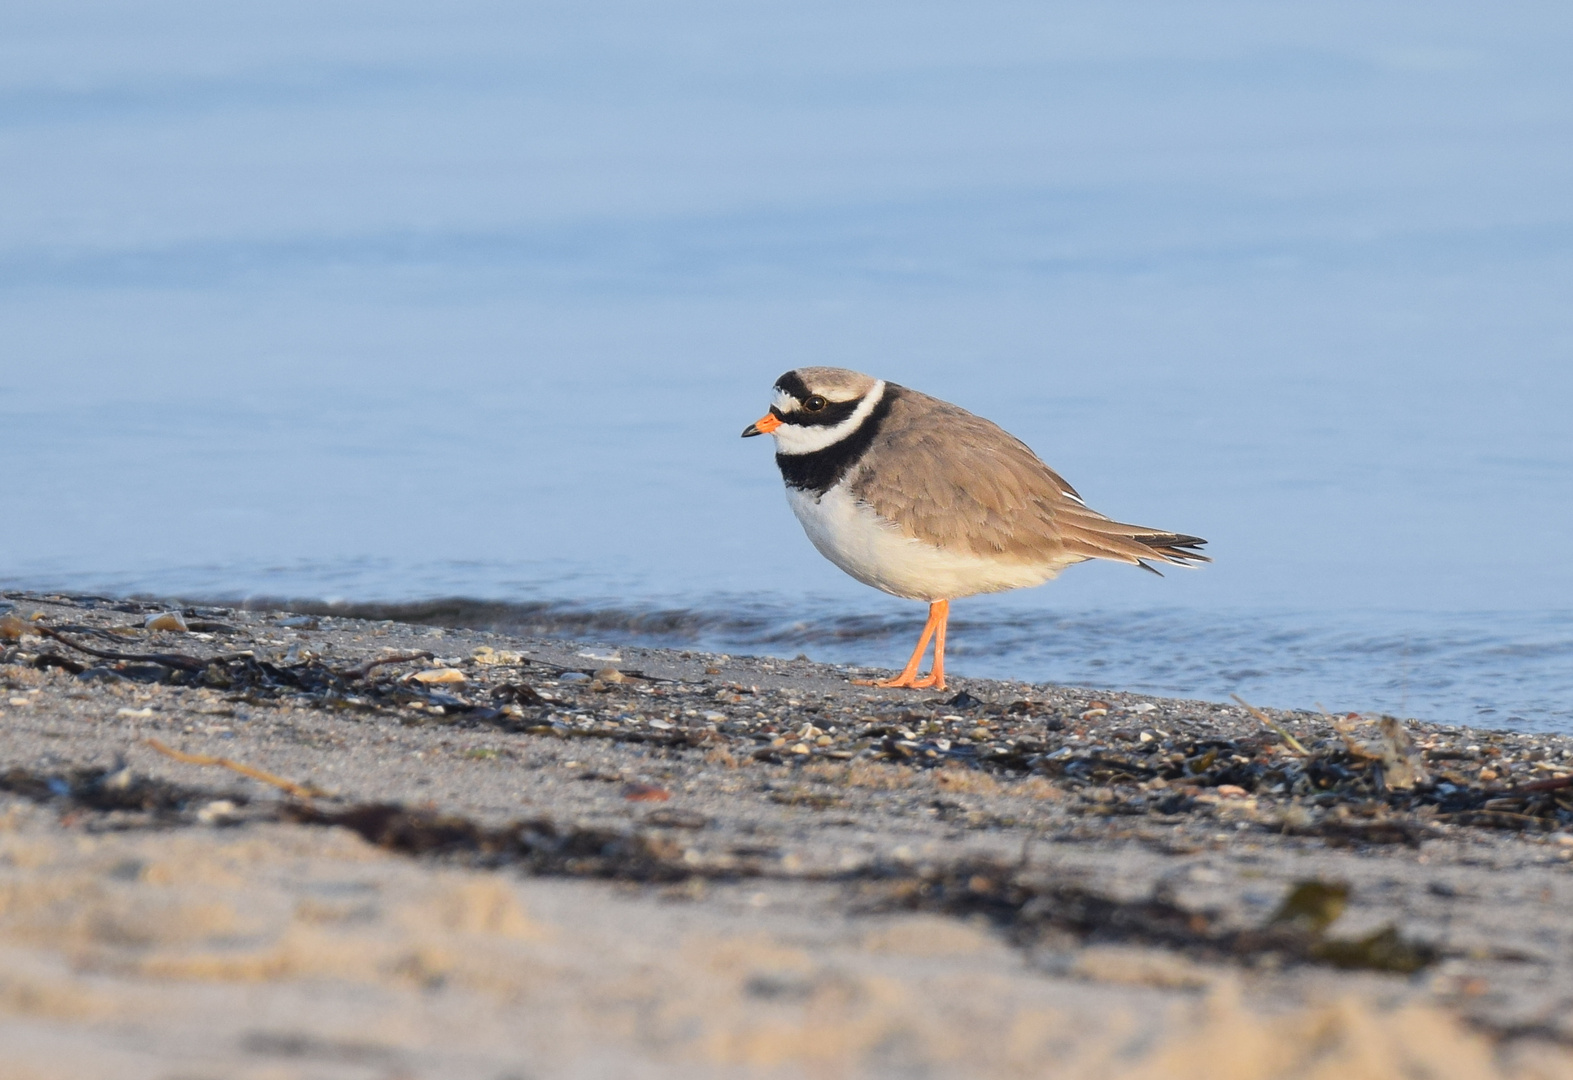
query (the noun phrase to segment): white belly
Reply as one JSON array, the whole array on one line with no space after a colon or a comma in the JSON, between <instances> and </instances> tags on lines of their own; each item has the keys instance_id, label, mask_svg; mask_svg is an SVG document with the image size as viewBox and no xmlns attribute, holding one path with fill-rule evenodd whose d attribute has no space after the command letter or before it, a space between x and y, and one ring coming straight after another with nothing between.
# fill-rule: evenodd
<instances>
[{"instance_id":1,"label":"white belly","mask_svg":"<svg viewBox=\"0 0 1573 1080\"><path fill-rule=\"evenodd\" d=\"M965 552L948 551L905 535L899 527L878 517L869 506L857 500L841 487L835 487L821 497L788 487L788 501L814 546L830 561L861 582L902 597L932 601L1038 585L1053 578L1061 567L989 559Z\"/></svg>"}]
</instances>

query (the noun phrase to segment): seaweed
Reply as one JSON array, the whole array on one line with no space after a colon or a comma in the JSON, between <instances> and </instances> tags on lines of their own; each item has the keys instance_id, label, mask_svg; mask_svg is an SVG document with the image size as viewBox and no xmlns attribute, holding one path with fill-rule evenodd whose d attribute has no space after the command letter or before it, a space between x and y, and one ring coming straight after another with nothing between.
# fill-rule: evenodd
<instances>
[{"instance_id":1,"label":"seaweed","mask_svg":"<svg viewBox=\"0 0 1573 1080\"><path fill-rule=\"evenodd\" d=\"M1240 928L1228 925L1217 912L1185 908L1159 889L1143 899L1122 899L1082 884L1036 878L1021 866L983 859L962 861L918 870L897 867L871 907L876 910L922 910L960 916L984 916L1024 948L1069 937L1081 944L1119 943L1163 947L1213 962L1230 961L1264 964L1299 963L1408 974L1429 966L1443 955L1434 945L1405 937L1391 924L1361 938L1332 938L1327 931L1342 912L1350 891L1346 884L1315 881L1295 882L1276 913L1261 927Z\"/></svg>"},{"instance_id":2,"label":"seaweed","mask_svg":"<svg viewBox=\"0 0 1573 1080\"><path fill-rule=\"evenodd\" d=\"M1084 944L1117 942L1163 947L1215 962L1298 963L1403 973L1420 970L1442 955L1434 946L1404 937L1391 925L1358 939L1333 938L1326 931L1342 912L1350 889L1339 883L1303 882L1294 885L1275 915L1259 928L1233 928L1216 912L1183 907L1160 886L1148 897L1132 900L1035 872L1027 865L970 856L918 868L906 862L880 862L835 872L798 869L785 861L766 862L774 852L736 852L723 860L697 856L666 831L562 824L545 815L492 826L464 816L386 801L324 808L299 785L265 776L289 797L259 810L257 817L308 826L347 828L378 847L412 857L454 860L481 868L515 868L531 874L669 884L696 879L720 880L757 877L837 883L861 889L863 910L922 910L962 917L983 916L1025 949L1067 935ZM17 768L0 775L0 789L72 811L139 811L154 825L188 824L199 806L246 803L244 796L185 786L138 775L119 763L113 767L46 774ZM704 819L663 808L647 816L646 825L680 829L703 828ZM187 757L192 763L223 766L253 776L258 771L225 759Z\"/></svg>"},{"instance_id":3,"label":"seaweed","mask_svg":"<svg viewBox=\"0 0 1573 1080\"><path fill-rule=\"evenodd\" d=\"M220 799L239 807L250 802L244 794L186 786L136 773L122 762L107 768L82 768L50 773L14 767L0 774L0 789L38 803L55 803L67 809L105 813L126 812L144 815L151 824L164 825L184 823L190 811Z\"/></svg>"}]
</instances>

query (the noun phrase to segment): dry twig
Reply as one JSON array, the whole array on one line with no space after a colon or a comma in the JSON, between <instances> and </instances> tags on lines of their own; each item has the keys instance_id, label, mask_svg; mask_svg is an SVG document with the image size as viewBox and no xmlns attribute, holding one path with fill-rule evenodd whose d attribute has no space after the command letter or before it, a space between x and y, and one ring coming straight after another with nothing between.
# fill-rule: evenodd
<instances>
[{"instance_id":1,"label":"dry twig","mask_svg":"<svg viewBox=\"0 0 1573 1080\"><path fill-rule=\"evenodd\" d=\"M405 654L397 654L375 659L344 673L348 677L358 679L364 679L377 667L387 665L432 658L434 654L428 651L421 651Z\"/></svg>"},{"instance_id":2,"label":"dry twig","mask_svg":"<svg viewBox=\"0 0 1573 1080\"><path fill-rule=\"evenodd\" d=\"M1573 775L1562 775L1537 781L1533 781L1522 784L1503 793L1504 796L1513 796L1523 794L1540 793L1569 787L1573 787Z\"/></svg>"},{"instance_id":3,"label":"dry twig","mask_svg":"<svg viewBox=\"0 0 1573 1080\"><path fill-rule=\"evenodd\" d=\"M324 794L319 790L297 784L278 776L234 760L214 756L190 754L175 749L155 738L147 738L146 743L156 751L176 761L188 764L222 767L273 786L296 798L309 801L313 796Z\"/></svg>"},{"instance_id":4,"label":"dry twig","mask_svg":"<svg viewBox=\"0 0 1573 1080\"><path fill-rule=\"evenodd\" d=\"M1311 753L1294 736L1260 710L1246 702L1238 694L1231 694L1232 698L1249 712L1253 716L1280 736L1291 749L1302 756L1309 757Z\"/></svg>"}]
</instances>

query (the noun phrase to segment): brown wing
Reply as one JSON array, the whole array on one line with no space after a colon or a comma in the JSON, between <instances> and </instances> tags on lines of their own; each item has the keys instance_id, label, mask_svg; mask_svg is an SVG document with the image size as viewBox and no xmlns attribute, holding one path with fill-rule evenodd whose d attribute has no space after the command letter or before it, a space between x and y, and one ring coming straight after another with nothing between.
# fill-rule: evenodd
<instances>
[{"instance_id":1,"label":"brown wing","mask_svg":"<svg viewBox=\"0 0 1573 1080\"><path fill-rule=\"evenodd\" d=\"M1021 442L991 422L926 394L891 385L891 410L876 438L850 478L852 493L912 536L941 547L1036 564L1063 565L1098 558L1146 566L1145 558L1183 565L1211 561L1194 549L1206 542L1195 537L1116 522L1084 506L1075 490Z\"/></svg>"}]
</instances>

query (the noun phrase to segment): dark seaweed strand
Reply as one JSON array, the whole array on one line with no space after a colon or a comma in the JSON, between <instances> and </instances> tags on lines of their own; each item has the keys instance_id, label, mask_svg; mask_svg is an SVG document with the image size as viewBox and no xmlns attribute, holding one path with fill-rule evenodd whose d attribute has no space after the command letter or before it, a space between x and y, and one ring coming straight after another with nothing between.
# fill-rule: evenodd
<instances>
[{"instance_id":1,"label":"dark seaweed strand","mask_svg":"<svg viewBox=\"0 0 1573 1080\"><path fill-rule=\"evenodd\" d=\"M788 487L809 491L821 496L842 479L850 468L862 457L878 434L901 388L893 384L886 384L883 397L862 423L845 437L825 449L813 453L796 455L776 454L776 462Z\"/></svg>"}]
</instances>

